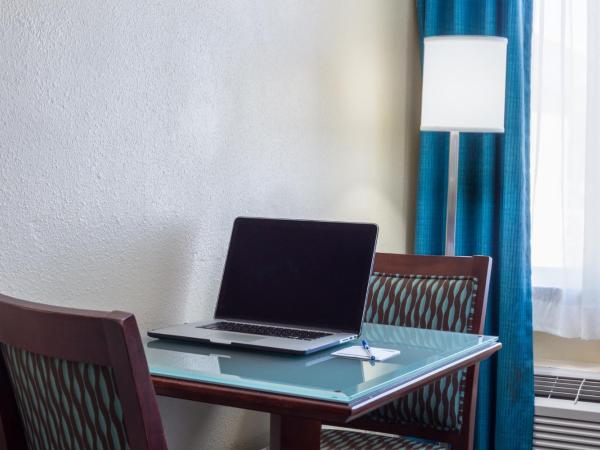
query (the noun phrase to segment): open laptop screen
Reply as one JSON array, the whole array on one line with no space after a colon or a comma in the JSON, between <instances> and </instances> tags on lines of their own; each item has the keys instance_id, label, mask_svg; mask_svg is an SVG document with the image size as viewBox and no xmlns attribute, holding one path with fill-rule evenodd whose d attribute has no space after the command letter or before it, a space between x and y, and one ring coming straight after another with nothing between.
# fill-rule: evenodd
<instances>
[{"instance_id":1,"label":"open laptop screen","mask_svg":"<svg viewBox=\"0 0 600 450\"><path fill-rule=\"evenodd\" d=\"M234 319L311 328L317 328L356 333L360 330L377 235L377 225L366 224L251 218L237 218L234 224L215 316L218 319Z\"/></svg>"}]
</instances>

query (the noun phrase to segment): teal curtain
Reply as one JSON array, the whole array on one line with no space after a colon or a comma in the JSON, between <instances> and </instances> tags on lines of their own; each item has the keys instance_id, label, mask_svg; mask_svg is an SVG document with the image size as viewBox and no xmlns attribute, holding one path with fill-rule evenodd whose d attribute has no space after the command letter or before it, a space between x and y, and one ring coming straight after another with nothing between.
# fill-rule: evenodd
<instances>
[{"instance_id":1,"label":"teal curtain","mask_svg":"<svg viewBox=\"0 0 600 450\"><path fill-rule=\"evenodd\" d=\"M498 355L481 366L477 410L476 448L480 450L499 449L524 449L532 447L533 395L533 375L530 264L529 171L529 116L530 84L531 0L417 0L418 18L421 38L434 35L467 34L504 36L508 38L508 59L504 134L461 134L456 247L457 255L483 254L493 256L492 282L489 296L485 329L486 334L499 335L503 347ZM417 204L415 251L421 254L444 254L445 205L447 183L448 133L422 132L421 136Z\"/></svg>"}]
</instances>

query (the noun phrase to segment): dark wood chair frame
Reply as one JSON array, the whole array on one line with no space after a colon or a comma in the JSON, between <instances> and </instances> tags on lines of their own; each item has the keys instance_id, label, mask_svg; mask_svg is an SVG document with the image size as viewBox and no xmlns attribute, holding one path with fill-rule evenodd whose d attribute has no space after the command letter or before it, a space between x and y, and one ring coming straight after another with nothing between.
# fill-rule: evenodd
<instances>
[{"instance_id":1,"label":"dark wood chair frame","mask_svg":"<svg viewBox=\"0 0 600 450\"><path fill-rule=\"evenodd\" d=\"M0 343L45 356L111 367L121 403L128 440L131 450L167 450L164 432L137 324L134 316L130 313L89 311L43 305L0 295ZM0 450L27 450L24 431L4 360L0 353Z\"/></svg>"},{"instance_id":2,"label":"dark wood chair frame","mask_svg":"<svg viewBox=\"0 0 600 450\"><path fill-rule=\"evenodd\" d=\"M375 258L374 271L384 273L410 275L472 276L478 279L478 287L475 298L472 322L472 334L483 334L492 261L491 257L483 256L462 257L391 254L377 253ZM475 417L478 382L479 363L467 368L463 410L463 422L460 432L443 431L414 424L407 425L380 423L362 417L347 424L348 427L380 432L424 438L450 444L453 450L472 450L475 428Z\"/></svg>"}]
</instances>

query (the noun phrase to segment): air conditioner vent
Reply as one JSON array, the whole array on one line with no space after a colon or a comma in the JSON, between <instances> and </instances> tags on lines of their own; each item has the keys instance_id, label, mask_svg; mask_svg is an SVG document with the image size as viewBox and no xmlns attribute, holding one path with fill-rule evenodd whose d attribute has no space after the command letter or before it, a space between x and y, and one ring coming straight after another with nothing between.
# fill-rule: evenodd
<instances>
[{"instance_id":1,"label":"air conditioner vent","mask_svg":"<svg viewBox=\"0 0 600 450\"><path fill-rule=\"evenodd\" d=\"M580 402L600 403L600 381L583 378L576 378L560 376L536 374L534 377L534 391L536 397L542 397L550 399L560 399L573 401L575 403Z\"/></svg>"},{"instance_id":2,"label":"air conditioner vent","mask_svg":"<svg viewBox=\"0 0 600 450\"><path fill-rule=\"evenodd\" d=\"M533 440L533 448L536 450L557 449L564 450L596 450L600 448L600 424L578 420L561 419L553 417L536 416L534 421Z\"/></svg>"}]
</instances>

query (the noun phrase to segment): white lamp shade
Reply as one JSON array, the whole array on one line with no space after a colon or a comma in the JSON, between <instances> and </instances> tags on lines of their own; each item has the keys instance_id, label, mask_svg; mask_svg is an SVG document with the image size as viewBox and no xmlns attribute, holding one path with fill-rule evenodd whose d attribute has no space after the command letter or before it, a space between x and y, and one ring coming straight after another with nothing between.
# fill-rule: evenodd
<instances>
[{"instance_id":1,"label":"white lamp shade","mask_svg":"<svg viewBox=\"0 0 600 450\"><path fill-rule=\"evenodd\" d=\"M480 36L438 36L424 38L423 85L421 121L421 130L428 131L495 132L504 132L504 116L505 92L507 39L502 37Z\"/></svg>"}]
</instances>

